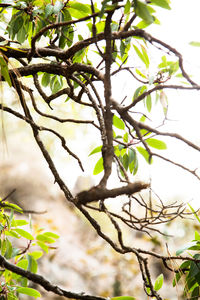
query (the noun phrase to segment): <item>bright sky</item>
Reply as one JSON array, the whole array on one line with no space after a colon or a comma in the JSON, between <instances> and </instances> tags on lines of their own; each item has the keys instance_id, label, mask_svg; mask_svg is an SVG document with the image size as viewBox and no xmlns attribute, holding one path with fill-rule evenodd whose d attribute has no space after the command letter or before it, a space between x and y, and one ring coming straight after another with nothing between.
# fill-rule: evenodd
<instances>
[{"instance_id":1,"label":"bright sky","mask_svg":"<svg viewBox=\"0 0 200 300\"><path fill-rule=\"evenodd\" d=\"M199 60L200 48L196 48L189 45L190 41L200 41L199 31L200 25L199 13L200 9L200 0L194 0L188 2L188 0L173 0L171 5L172 9L171 11L160 9L157 15L161 22L161 26L155 25L146 30L156 37L168 43L182 53L184 58L186 71L190 74L194 74L197 81L200 76L200 64ZM199 196L200 182L193 176L160 160L156 161L154 158L154 164L149 168L144 161L144 166L140 171L138 175L139 179L145 179L148 181L152 175L152 186L163 200L172 199L187 201L194 199L197 204L199 201ZM170 122L166 129L168 131L170 130L181 134L185 137L200 145L199 131L195 129L200 127L199 113L200 109L200 93L195 92L167 91L169 103L169 118L176 121ZM185 162L187 166L191 168L200 167L200 156L198 152L194 151L180 143L174 148L174 140L168 143L168 151L166 155L173 157L180 162ZM97 156L93 156L86 167L86 171L93 169L94 165L97 160ZM81 144L83 151L88 149L87 140L87 136ZM120 84L117 82L113 92L119 101L119 92L117 87ZM78 141L74 141L74 148ZM124 90L127 91L125 82ZM83 137L80 135L81 142ZM77 174L75 170L74 177ZM66 179L68 182L68 173ZM122 88L122 81L120 85ZM141 158L141 165L143 163ZM90 141L92 140L88 137ZM165 152L160 154L165 154Z\"/></svg>"},{"instance_id":2,"label":"bright sky","mask_svg":"<svg viewBox=\"0 0 200 300\"><path fill-rule=\"evenodd\" d=\"M171 5L172 9L171 11L161 10L159 15L162 25L160 26L154 26L149 31L151 34L161 39L171 45L183 54L185 64L184 65L187 72L194 75L193 79L200 83L200 63L199 58L200 52L200 48L190 46L188 42L195 41L200 41L200 37L199 33L200 23L199 13L200 9L200 0L194 0L190 1L184 0L173 0ZM199 113L200 111L200 93L198 92L175 91L166 93L169 95L169 118L177 121L172 122L168 128L181 134L185 137L200 145L199 131L200 123ZM174 167L170 168L164 163L160 163L156 168L152 164L151 173L154 179L153 182L156 189L164 198L166 194L170 197L180 198L185 201L195 200L196 205L199 207L199 195L200 183L192 176L188 175ZM180 143L176 150L172 149L173 144L169 146L171 154L178 159L185 161L190 168L200 167L200 154L195 151L189 151L189 148Z\"/></svg>"}]
</instances>

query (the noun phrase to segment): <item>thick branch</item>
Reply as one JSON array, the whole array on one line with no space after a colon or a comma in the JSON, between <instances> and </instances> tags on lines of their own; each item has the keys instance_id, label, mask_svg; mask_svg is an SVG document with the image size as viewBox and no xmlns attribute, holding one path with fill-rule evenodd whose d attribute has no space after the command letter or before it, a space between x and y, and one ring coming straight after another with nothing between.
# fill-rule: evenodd
<instances>
[{"instance_id":1,"label":"thick branch","mask_svg":"<svg viewBox=\"0 0 200 300\"><path fill-rule=\"evenodd\" d=\"M102 154L103 158L104 170L104 175L100 183L103 186L105 186L110 175L112 171L113 151L113 136L112 123L111 100L111 77L110 72L112 61L112 56L111 33L111 27L112 13L109 13L106 19L105 31L106 46L106 50L104 55L105 65L104 88L104 93L105 101L106 105L104 114L104 118L106 133L106 137L102 137L103 141Z\"/></svg>"},{"instance_id":2,"label":"thick branch","mask_svg":"<svg viewBox=\"0 0 200 300\"><path fill-rule=\"evenodd\" d=\"M131 195L149 187L149 184L141 182L137 182L128 184L128 185L122 187L111 189L102 188L98 186L94 187L88 191L84 191L80 193L76 196L76 202L78 205L100 200L103 200L109 198L114 198L121 195Z\"/></svg>"}]
</instances>

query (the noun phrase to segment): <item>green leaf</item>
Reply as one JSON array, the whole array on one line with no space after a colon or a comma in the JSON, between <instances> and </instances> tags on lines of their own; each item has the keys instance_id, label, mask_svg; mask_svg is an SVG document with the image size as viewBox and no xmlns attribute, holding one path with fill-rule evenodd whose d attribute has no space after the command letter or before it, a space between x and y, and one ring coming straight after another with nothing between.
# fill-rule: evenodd
<instances>
[{"instance_id":1,"label":"green leaf","mask_svg":"<svg viewBox=\"0 0 200 300\"><path fill-rule=\"evenodd\" d=\"M103 158L101 157L97 162L95 166L93 171L93 175L96 175L100 173L104 170L103 162Z\"/></svg>"},{"instance_id":2,"label":"green leaf","mask_svg":"<svg viewBox=\"0 0 200 300\"><path fill-rule=\"evenodd\" d=\"M133 45L134 49L138 56L142 61L145 65L147 69L149 66L149 60L146 59L146 55L145 57L141 51L140 51L136 45Z\"/></svg>"},{"instance_id":3,"label":"green leaf","mask_svg":"<svg viewBox=\"0 0 200 300\"><path fill-rule=\"evenodd\" d=\"M150 112L152 107L152 102L150 93L148 96L147 94L146 100L146 104L148 112Z\"/></svg>"},{"instance_id":4,"label":"green leaf","mask_svg":"<svg viewBox=\"0 0 200 300\"><path fill-rule=\"evenodd\" d=\"M90 152L89 156L90 156L96 153L101 152L102 146L99 146L97 147Z\"/></svg>"},{"instance_id":5,"label":"green leaf","mask_svg":"<svg viewBox=\"0 0 200 300\"><path fill-rule=\"evenodd\" d=\"M21 213L23 212L22 208L21 208L17 205L12 203L6 202L4 202L4 206L5 204L4 208L7 209L9 209L14 210ZM11 215L10 216L11 218Z\"/></svg>"},{"instance_id":6,"label":"green leaf","mask_svg":"<svg viewBox=\"0 0 200 300\"><path fill-rule=\"evenodd\" d=\"M19 17L15 18L13 23L12 24L12 29L14 34L16 34L21 28L24 22L23 18L21 16L17 16Z\"/></svg>"},{"instance_id":7,"label":"green leaf","mask_svg":"<svg viewBox=\"0 0 200 300\"><path fill-rule=\"evenodd\" d=\"M137 155L135 149L131 148L129 148L129 169L131 174L132 172L134 176L137 172L138 168L138 162Z\"/></svg>"},{"instance_id":8,"label":"green leaf","mask_svg":"<svg viewBox=\"0 0 200 300\"><path fill-rule=\"evenodd\" d=\"M6 250L5 257L6 259L10 259L12 256L13 248L11 243L6 237Z\"/></svg>"},{"instance_id":9,"label":"green leaf","mask_svg":"<svg viewBox=\"0 0 200 300\"><path fill-rule=\"evenodd\" d=\"M37 243L41 249L43 249L47 254L48 252L49 247L43 242L39 241L37 241Z\"/></svg>"},{"instance_id":10,"label":"green leaf","mask_svg":"<svg viewBox=\"0 0 200 300\"><path fill-rule=\"evenodd\" d=\"M54 5L53 10L54 14L58 14L64 6L64 4L60 1L56 1Z\"/></svg>"},{"instance_id":11,"label":"green leaf","mask_svg":"<svg viewBox=\"0 0 200 300\"><path fill-rule=\"evenodd\" d=\"M136 298L135 297L127 296L117 296L119 297L115 297L109 298L112 300L136 300Z\"/></svg>"},{"instance_id":12,"label":"green leaf","mask_svg":"<svg viewBox=\"0 0 200 300\"><path fill-rule=\"evenodd\" d=\"M0 56L0 60L1 72L0 70L1 76L3 76L5 80L9 85L11 88L12 84L9 73L8 66L6 62L3 57Z\"/></svg>"},{"instance_id":13,"label":"green leaf","mask_svg":"<svg viewBox=\"0 0 200 300\"><path fill-rule=\"evenodd\" d=\"M20 299L16 296L11 292L10 291L7 295L7 300L17 300Z\"/></svg>"},{"instance_id":14,"label":"green leaf","mask_svg":"<svg viewBox=\"0 0 200 300\"><path fill-rule=\"evenodd\" d=\"M151 4L159 6L165 9L171 10L169 9L171 9L167 0L151 0Z\"/></svg>"},{"instance_id":15,"label":"green leaf","mask_svg":"<svg viewBox=\"0 0 200 300\"><path fill-rule=\"evenodd\" d=\"M44 12L45 10L45 18L46 18L51 15L54 11L54 6L49 3L46 5Z\"/></svg>"},{"instance_id":16,"label":"green leaf","mask_svg":"<svg viewBox=\"0 0 200 300\"><path fill-rule=\"evenodd\" d=\"M189 43L189 45L197 47L200 47L200 42L192 41Z\"/></svg>"},{"instance_id":17,"label":"green leaf","mask_svg":"<svg viewBox=\"0 0 200 300\"><path fill-rule=\"evenodd\" d=\"M160 274L156 279L154 286L154 288L156 291L160 290L163 284L163 278L164 280L163 274Z\"/></svg>"},{"instance_id":18,"label":"green leaf","mask_svg":"<svg viewBox=\"0 0 200 300\"><path fill-rule=\"evenodd\" d=\"M45 232L44 235L51 238L56 239L60 238L58 237L60 236L52 232Z\"/></svg>"},{"instance_id":19,"label":"green leaf","mask_svg":"<svg viewBox=\"0 0 200 300\"><path fill-rule=\"evenodd\" d=\"M28 260L26 259L21 259L17 264L17 266L25 270L27 270L28 266Z\"/></svg>"},{"instance_id":20,"label":"green leaf","mask_svg":"<svg viewBox=\"0 0 200 300\"><path fill-rule=\"evenodd\" d=\"M123 141L126 143L128 143L128 133L126 132L123 136Z\"/></svg>"},{"instance_id":21,"label":"green leaf","mask_svg":"<svg viewBox=\"0 0 200 300\"><path fill-rule=\"evenodd\" d=\"M166 143L160 140L152 138L150 138L146 140L146 142L149 146L160 150L164 150L167 149Z\"/></svg>"},{"instance_id":22,"label":"green leaf","mask_svg":"<svg viewBox=\"0 0 200 300\"><path fill-rule=\"evenodd\" d=\"M130 0L127 0L127 1L124 7L124 14L126 14L130 13L131 5Z\"/></svg>"},{"instance_id":23,"label":"green leaf","mask_svg":"<svg viewBox=\"0 0 200 300\"><path fill-rule=\"evenodd\" d=\"M69 9L68 9L72 17L77 18L78 18L82 17L87 16L91 13L90 8L90 6L89 5L74 1L75 2L70 2L70 5Z\"/></svg>"},{"instance_id":24,"label":"green leaf","mask_svg":"<svg viewBox=\"0 0 200 300\"><path fill-rule=\"evenodd\" d=\"M37 240L40 241L44 242L45 243L54 243L55 241L55 240L44 233L42 234L38 234L36 237Z\"/></svg>"},{"instance_id":25,"label":"green leaf","mask_svg":"<svg viewBox=\"0 0 200 300\"><path fill-rule=\"evenodd\" d=\"M17 37L17 41L22 44L26 39L27 37L27 31L25 27L23 25L19 31L18 30Z\"/></svg>"},{"instance_id":26,"label":"green leaf","mask_svg":"<svg viewBox=\"0 0 200 300\"><path fill-rule=\"evenodd\" d=\"M150 164L153 162L152 157L150 161L150 159L149 152L148 154L147 150L140 146L139 146L137 147L136 147L139 153L144 157L146 161Z\"/></svg>"},{"instance_id":27,"label":"green leaf","mask_svg":"<svg viewBox=\"0 0 200 300\"><path fill-rule=\"evenodd\" d=\"M37 262L34 258L33 256L28 254L27 256L28 260L28 270L33 273L37 273L37 269L38 267Z\"/></svg>"},{"instance_id":28,"label":"green leaf","mask_svg":"<svg viewBox=\"0 0 200 300\"><path fill-rule=\"evenodd\" d=\"M149 62L149 57L148 57L146 49L145 50L144 46L141 45L141 46L143 57L144 58L146 67L149 68L150 60Z\"/></svg>"},{"instance_id":29,"label":"green leaf","mask_svg":"<svg viewBox=\"0 0 200 300\"><path fill-rule=\"evenodd\" d=\"M35 260L39 259L43 254L43 252L41 251L32 251L34 252L30 252L29 255L33 256Z\"/></svg>"},{"instance_id":30,"label":"green leaf","mask_svg":"<svg viewBox=\"0 0 200 300\"><path fill-rule=\"evenodd\" d=\"M137 88L134 93L133 100L133 101L147 90L147 88L144 84L143 86Z\"/></svg>"},{"instance_id":31,"label":"green leaf","mask_svg":"<svg viewBox=\"0 0 200 300\"><path fill-rule=\"evenodd\" d=\"M53 76L50 82L50 87L52 91L52 93L57 93L62 87L63 86L62 77L58 76L54 75L56 76Z\"/></svg>"},{"instance_id":32,"label":"green leaf","mask_svg":"<svg viewBox=\"0 0 200 300\"><path fill-rule=\"evenodd\" d=\"M138 0L134 2L136 3L136 5L135 9L135 13L146 22L150 24L154 22L154 18L153 17L150 13L148 9L146 4L143 3Z\"/></svg>"},{"instance_id":33,"label":"green leaf","mask_svg":"<svg viewBox=\"0 0 200 300\"><path fill-rule=\"evenodd\" d=\"M126 171L128 170L129 162L129 156L125 153L122 160L123 165Z\"/></svg>"},{"instance_id":34,"label":"green leaf","mask_svg":"<svg viewBox=\"0 0 200 300\"><path fill-rule=\"evenodd\" d=\"M178 256L184 252L184 251L189 249L194 246L196 246L196 242L192 241L193 242L190 242L183 246L183 247L176 251L176 255Z\"/></svg>"},{"instance_id":35,"label":"green leaf","mask_svg":"<svg viewBox=\"0 0 200 300\"><path fill-rule=\"evenodd\" d=\"M195 233L195 240L200 241L200 235L196 230Z\"/></svg>"},{"instance_id":36,"label":"green leaf","mask_svg":"<svg viewBox=\"0 0 200 300\"><path fill-rule=\"evenodd\" d=\"M200 267L199 269L200 263L198 263L191 261L189 275L188 273L188 277L193 277L197 275L199 272L200 274Z\"/></svg>"},{"instance_id":37,"label":"green leaf","mask_svg":"<svg viewBox=\"0 0 200 300\"><path fill-rule=\"evenodd\" d=\"M125 125L123 121L118 117L115 115L113 117L113 125L117 128L123 130L125 129Z\"/></svg>"},{"instance_id":38,"label":"green leaf","mask_svg":"<svg viewBox=\"0 0 200 300\"><path fill-rule=\"evenodd\" d=\"M29 222L25 220L13 220L11 226L17 226L15 227L19 226L23 226L29 224Z\"/></svg>"},{"instance_id":39,"label":"green leaf","mask_svg":"<svg viewBox=\"0 0 200 300\"><path fill-rule=\"evenodd\" d=\"M5 231L5 235L7 236L11 236L16 238L20 238L20 237L17 233L12 230L8 230L10 231Z\"/></svg>"},{"instance_id":40,"label":"green leaf","mask_svg":"<svg viewBox=\"0 0 200 300\"><path fill-rule=\"evenodd\" d=\"M198 222L200 223L200 219L197 214L193 207L189 204L188 205L190 209L193 213Z\"/></svg>"},{"instance_id":41,"label":"green leaf","mask_svg":"<svg viewBox=\"0 0 200 300\"><path fill-rule=\"evenodd\" d=\"M16 290L18 293L25 294L29 296L31 296L35 298L41 297L41 294L36 290L32 288L24 287L18 287Z\"/></svg>"},{"instance_id":42,"label":"green leaf","mask_svg":"<svg viewBox=\"0 0 200 300\"><path fill-rule=\"evenodd\" d=\"M50 82L50 78L51 76L49 73L45 73L44 71L41 82L44 87L47 87Z\"/></svg>"},{"instance_id":43,"label":"green leaf","mask_svg":"<svg viewBox=\"0 0 200 300\"><path fill-rule=\"evenodd\" d=\"M21 236L29 240L34 240L34 237L28 232L22 229L18 228L12 230L16 231L20 236Z\"/></svg>"}]
</instances>

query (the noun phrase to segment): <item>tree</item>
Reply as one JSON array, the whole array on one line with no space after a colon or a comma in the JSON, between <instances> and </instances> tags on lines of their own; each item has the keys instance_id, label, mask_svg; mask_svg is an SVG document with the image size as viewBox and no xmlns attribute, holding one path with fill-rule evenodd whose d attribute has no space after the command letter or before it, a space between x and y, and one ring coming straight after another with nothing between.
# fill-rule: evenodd
<instances>
[{"instance_id":1,"label":"tree","mask_svg":"<svg viewBox=\"0 0 200 300\"><path fill-rule=\"evenodd\" d=\"M20 112L14 105L3 101L0 105L1 110L29 124L35 141L40 149L55 180L66 199L80 211L90 223L94 230L116 251L122 254L131 253L137 257L145 291L151 297L162 299L158 292L162 281L160 276L154 286L147 258L154 257L163 262L166 268L180 275L180 269L172 270L168 264L172 260L184 261L181 268L182 272L190 272L189 278L194 280L190 286L196 292L192 296L199 295L198 276L199 272L191 272L192 265L198 263L198 257L167 256L128 245L124 240L121 224L134 230L149 234L153 232L163 234L157 226L186 215L183 204L166 205L158 197L159 205L154 205L150 195L148 200L139 193L145 190L152 192L150 182L136 181L138 169L143 167L138 156L144 157L147 165L153 163L153 158L158 158L172 164L199 179L198 172L160 153L167 148L166 142L156 137L170 138L181 141L184 146L199 151L200 147L179 134L162 130L148 121L154 105L160 105L163 111L163 124L168 122L168 106L166 90L199 90L200 86L194 82L185 70L181 53L163 41L147 33L146 27L159 22L156 16L156 7L170 9L169 0L155 0L143 2L138 0L110 1L88 1L88 4L72 0L60 1L41 0L7 1L1 0L0 4L1 12L1 23L6 27L0 40L0 52L1 82L16 90L19 100ZM98 184L88 190L83 190L75 196L61 177L52 158L43 141L42 132L52 133L60 142L63 149L79 164L81 171L85 170L78 155L68 147L66 136L51 126L51 120L64 124L73 123L80 127L86 124L94 130L98 141L97 146L89 155L99 153L100 157L94 168L93 175L103 174ZM46 279L13 265L0 256L1 266L42 286L47 290L66 298L103 300L103 298L93 295L78 294L64 290L53 285ZM91 112L89 118L79 119L65 119L54 114L52 102L63 96L67 105L75 105L82 109L86 108ZM116 242L103 230L98 222L93 216L93 211L102 213L111 221L117 236ZM114 98L112 80L126 74L128 88L127 96ZM156 72L151 71L150 45L159 50L159 61ZM112 198L114 203L119 201L122 213L116 214L106 203L107 198ZM52 109L52 113L43 112L38 105L37 93L45 104ZM139 205L144 215L139 219L134 209L135 202ZM46 126L41 126L36 119L36 114L46 120ZM31 77L33 88L23 82L23 77ZM114 178L115 186L108 189L108 180ZM198 235L195 235L196 250L198 250ZM123 196L123 203L118 200L119 196Z\"/></svg>"}]
</instances>

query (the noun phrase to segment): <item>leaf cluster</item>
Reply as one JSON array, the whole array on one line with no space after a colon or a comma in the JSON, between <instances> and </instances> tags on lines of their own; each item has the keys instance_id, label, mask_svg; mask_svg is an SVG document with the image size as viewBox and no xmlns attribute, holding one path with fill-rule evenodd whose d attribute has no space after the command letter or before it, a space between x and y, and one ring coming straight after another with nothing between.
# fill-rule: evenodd
<instances>
[{"instance_id":1,"label":"leaf cluster","mask_svg":"<svg viewBox=\"0 0 200 300\"><path fill-rule=\"evenodd\" d=\"M46 232L42 229L38 228L35 231L30 218L29 222L25 219L15 217L15 212L23 214L23 210L19 206L0 199L0 251L2 256L16 265L16 266L35 274L38 268L38 261L44 254L44 252L48 253L49 249L51 249L51 245L57 240L58 236L57 234L50 232ZM21 293L36 298L41 296L37 290L30 288L28 279L24 277L6 269L0 269L0 295L5 299L12 300L19 299ZM17 247L16 240L20 240L19 239L24 241L24 249Z\"/></svg>"}]
</instances>

